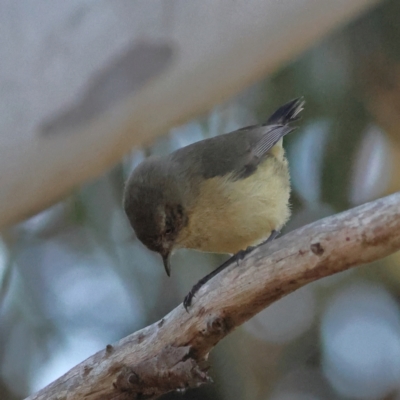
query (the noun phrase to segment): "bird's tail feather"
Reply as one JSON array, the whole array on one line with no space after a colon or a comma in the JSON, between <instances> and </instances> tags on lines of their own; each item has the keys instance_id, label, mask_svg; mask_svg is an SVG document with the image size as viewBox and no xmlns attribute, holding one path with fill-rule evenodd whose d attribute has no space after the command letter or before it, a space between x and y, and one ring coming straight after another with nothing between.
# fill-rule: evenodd
<instances>
[{"instance_id":1,"label":"bird's tail feather","mask_svg":"<svg viewBox=\"0 0 400 400\"><path fill-rule=\"evenodd\" d=\"M299 115L304 108L305 101L303 97L300 97L289 102L282 106L272 114L265 125L275 124L280 125L285 125L300 118Z\"/></svg>"}]
</instances>

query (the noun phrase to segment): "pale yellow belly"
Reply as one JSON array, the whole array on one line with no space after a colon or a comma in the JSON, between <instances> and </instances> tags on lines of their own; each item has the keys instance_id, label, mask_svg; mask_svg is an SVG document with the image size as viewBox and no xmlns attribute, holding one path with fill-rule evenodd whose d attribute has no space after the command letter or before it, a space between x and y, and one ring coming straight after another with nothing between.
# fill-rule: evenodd
<instances>
[{"instance_id":1,"label":"pale yellow belly","mask_svg":"<svg viewBox=\"0 0 400 400\"><path fill-rule=\"evenodd\" d=\"M189 214L189 224L180 234L177 241L178 247L191 248L207 252L228 253L235 253L252 245L257 244L268 238L272 230L279 230L286 222L290 215L288 203L290 192L289 175L286 160L282 162L271 156L260 165L255 173L247 178L234 181L228 177L216 177L205 181L200 189L201 194Z\"/></svg>"}]
</instances>

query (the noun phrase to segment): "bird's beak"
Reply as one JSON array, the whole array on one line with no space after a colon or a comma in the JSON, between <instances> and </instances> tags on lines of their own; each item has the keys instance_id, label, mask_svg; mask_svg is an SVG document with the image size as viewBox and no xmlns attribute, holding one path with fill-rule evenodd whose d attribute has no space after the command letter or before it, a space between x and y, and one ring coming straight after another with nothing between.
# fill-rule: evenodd
<instances>
[{"instance_id":1,"label":"bird's beak","mask_svg":"<svg viewBox=\"0 0 400 400\"><path fill-rule=\"evenodd\" d=\"M170 276L171 270L171 266L169 257L169 253L167 254L162 256L163 260L164 267L166 272L169 278Z\"/></svg>"}]
</instances>

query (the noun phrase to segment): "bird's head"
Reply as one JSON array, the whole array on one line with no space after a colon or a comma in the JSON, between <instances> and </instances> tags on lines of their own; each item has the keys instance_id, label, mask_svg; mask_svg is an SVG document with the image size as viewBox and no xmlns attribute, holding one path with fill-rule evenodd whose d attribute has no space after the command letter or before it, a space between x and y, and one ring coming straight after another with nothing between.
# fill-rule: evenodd
<instances>
[{"instance_id":1,"label":"bird's head","mask_svg":"<svg viewBox=\"0 0 400 400\"><path fill-rule=\"evenodd\" d=\"M187 224L187 217L181 199L179 187L174 179L170 177L159 159L151 159L149 158L137 167L129 179L126 185L124 195L123 205L131 225L140 241L151 250L159 253L162 257L165 269L169 277L171 270L169 257L171 253L176 247L176 241L181 231Z\"/></svg>"}]
</instances>

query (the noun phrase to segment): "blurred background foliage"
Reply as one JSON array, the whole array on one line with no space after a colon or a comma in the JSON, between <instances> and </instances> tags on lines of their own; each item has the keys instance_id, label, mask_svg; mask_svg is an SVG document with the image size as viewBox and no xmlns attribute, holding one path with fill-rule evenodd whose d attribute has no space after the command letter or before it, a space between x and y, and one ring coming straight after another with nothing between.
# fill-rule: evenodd
<instances>
[{"instance_id":1,"label":"blurred background foliage","mask_svg":"<svg viewBox=\"0 0 400 400\"><path fill-rule=\"evenodd\" d=\"M225 257L182 250L173 257L172 279L166 277L160 258L143 247L131 231L121 207L124 182L132 169L149 154L164 154L196 141L265 120L279 105L297 96L305 96L307 104L299 129L285 140L291 171L293 187L292 200L293 216L283 233L318 219L399 190L400 178L400 1L390 0L330 36L272 76L258 83L227 103L218 106L208 114L166 133L157 143L143 149L135 149L119 164L103 176L76 190L74 194L48 209L2 233L0 241L0 398L4 400L20 399L41 388L96 351L160 318L180 303L187 292L196 281L223 261ZM258 315L219 344L210 357L215 384L182 394L167 394L164 399L271 399L275 400L364 399L400 399L400 254L395 255L374 264L318 281L286 297Z\"/></svg>"}]
</instances>

